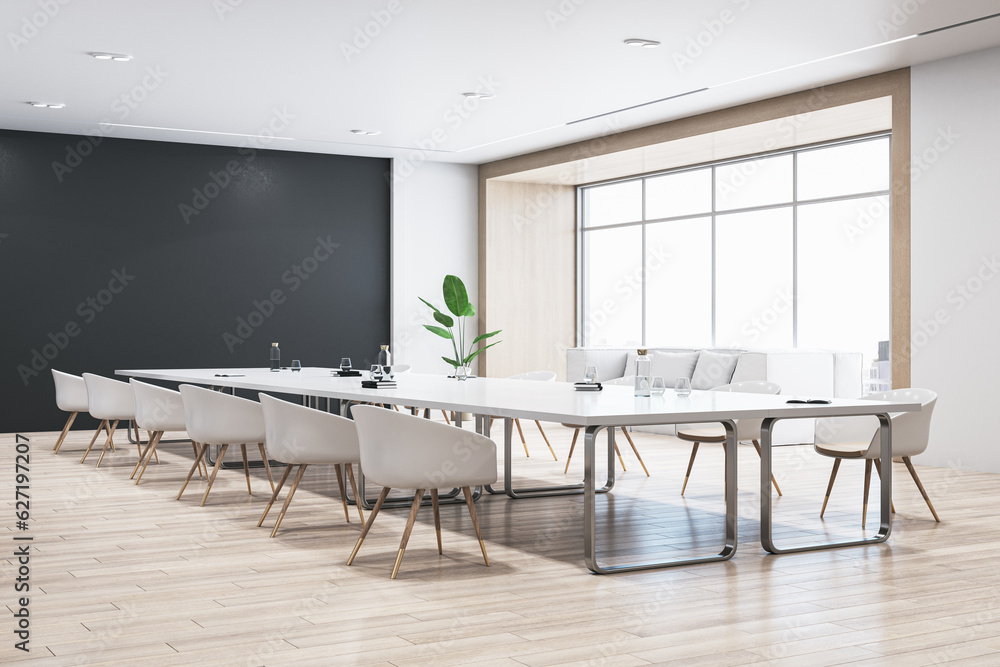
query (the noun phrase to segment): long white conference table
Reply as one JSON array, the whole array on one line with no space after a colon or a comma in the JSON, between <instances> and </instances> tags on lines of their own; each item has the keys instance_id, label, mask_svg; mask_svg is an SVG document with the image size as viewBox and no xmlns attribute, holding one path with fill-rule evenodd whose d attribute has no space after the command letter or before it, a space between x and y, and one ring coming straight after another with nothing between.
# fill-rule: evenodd
<instances>
[{"instance_id":1,"label":"long white conference table","mask_svg":"<svg viewBox=\"0 0 1000 667\"><path fill-rule=\"evenodd\" d=\"M735 419L761 418L760 515L761 544L770 553L787 553L885 542L891 531L891 474L882 475L880 498L880 526L875 536L857 540L826 542L782 548L773 543L771 485L772 455L771 432L775 423L781 419L868 415L878 418L881 431L881 461L891 461L891 413L919 411L921 404L854 399L832 399L829 404L786 403L790 397L743 393L696 391L683 398L669 390L662 396L635 398L630 387L607 385L599 392L576 391L571 383L531 382L494 378L473 378L463 382L441 376L407 373L396 377L397 388L363 389L359 377L340 378L326 368L305 368L300 372L284 370L275 373L263 368L218 368L210 369L131 369L115 371L117 375L146 379L338 400L343 408L351 401L403 405L417 408L477 414L477 430L489 434L490 416L505 419L504 456L504 491L513 498L572 493L584 494L584 557L589 570L599 574L659 568L726 560L734 556L737 546L737 468ZM719 553L688 558L612 565L599 563L597 550L596 496L614 486L614 427L681 423L721 423L726 431L725 506L724 546ZM516 490L511 485L512 420L516 418L574 424L585 428L583 484ZM607 430L607 483L600 489L595 488L597 435Z\"/></svg>"}]
</instances>

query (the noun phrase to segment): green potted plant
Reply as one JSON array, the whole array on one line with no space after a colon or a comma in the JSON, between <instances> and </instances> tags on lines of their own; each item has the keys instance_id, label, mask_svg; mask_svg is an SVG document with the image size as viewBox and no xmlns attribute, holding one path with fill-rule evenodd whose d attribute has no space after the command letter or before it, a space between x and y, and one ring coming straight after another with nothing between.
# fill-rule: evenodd
<instances>
[{"instance_id":1,"label":"green potted plant","mask_svg":"<svg viewBox=\"0 0 1000 667\"><path fill-rule=\"evenodd\" d=\"M466 318L475 316L476 310L468 298L466 287L461 279L453 275L446 275L443 284L443 296L446 308L452 315L447 314L422 297L418 297L422 302L432 309L434 320L442 326L424 325L424 327L433 333L452 342L454 358L442 356L443 360L455 368L457 376L461 376L459 369L463 369L468 375L468 367L472 360L482 352L502 341L498 341L476 348L481 342L498 334L501 330L480 334L473 339L466 350L465 340Z\"/></svg>"}]
</instances>

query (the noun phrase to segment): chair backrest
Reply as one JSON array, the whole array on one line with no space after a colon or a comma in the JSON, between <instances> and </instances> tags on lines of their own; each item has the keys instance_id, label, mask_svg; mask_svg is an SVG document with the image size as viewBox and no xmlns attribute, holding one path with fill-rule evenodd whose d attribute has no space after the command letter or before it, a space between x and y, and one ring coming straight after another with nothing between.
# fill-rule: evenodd
<instances>
[{"instance_id":1,"label":"chair backrest","mask_svg":"<svg viewBox=\"0 0 1000 667\"><path fill-rule=\"evenodd\" d=\"M774 382L754 380L734 383L712 388L711 391L721 391L739 393L752 393L778 395L781 391L780 386ZM737 419L736 423L737 429L737 440L759 440L761 436L760 432L763 419Z\"/></svg>"},{"instance_id":2,"label":"chair backrest","mask_svg":"<svg viewBox=\"0 0 1000 667\"><path fill-rule=\"evenodd\" d=\"M133 419L135 414L133 391L128 383L88 373L82 375L86 385L88 400L88 409L91 415L98 419L118 420Z\"/></svg>"},{"instance_id":3,"label":"chair backrest","mask_svg":"<svg viewBox=\"0 0 1000 667\"><path fill-rule=\"evenodd\" d=\"M260 392L259 397L264 419L266 444L269 457L287 464L317 464L356 463L360 462L358 439L355 425L351 420L329 413L281 400Z\"/></svg>"},{"instance_id":4,"label":"chair backrest","mask_svg":"<svg viewBox=\"0 0 1000 667\"><path fill-rule=\"evenodd\" d=\"M447 488L495 483L497 477L496 445L491 439L473 432L403 413L372 406L354 405L351 409L357 430L360 450L361 466L367 478L382 486L396 488Z\"/></svg>"},{"instance_id":5,"label":"chair backrest","mask_svg":"<svg viewBox=\"0 0 1000 667\"><path fill-rule=\"evenodd\" d=\"M183 399L186 429L192 440L204 444L236 444L265 442L265 430L261 406L257 402L192 385L181 385L179 389Z\"/></svg>"},{"instance_id":6,"label":"chair backrest","mask_svg":"<svg viewBox=\"0 0 1000 667\"><path fill-rule=\"evenodd\" d=\"M536 371L531 371L509 376L507 379L534 381L554 381L556 377L556 373L551 371L543 370Z\"/></svg>"},{"instance_id":7,"label":"chair backrest","mask_svg":"<svg viewBox=\"0 0 1000 667\"><path fill-rule=\"evenodd\" d=\"M133 378L129 381L133 391L135 410L135 422L137 427L153 432L158 431L184 431L186 426L183 403L181 394L176 391L138 381Z\"/></svg>"},{"instance_id":8,"label":"chair backrest","mask_svg":"<svg viewBox=\"0 0 1000 667\"><path fill-rule=\"evenodd\" d=\"M52 369L52 374L55 387L55 395L57 407L61 410L68 412L87 412L89 407L86 384L82 377L65 373Z\"/></svg>"},{"instance_id":9,"label":"chair backrest","mask_svg":"<svg viewBox=\"0 0 1000 667\"><path fill-rule=\"evenodd\" d=\"M933 390L918 388L905 388L880 392L875 392L864 397L869 400L881 400L919 402L922 406L920 412L889 413L892 424L892 456L912 456L922 453L928 447L930 423L937 396ZM815 438L816 444L847 442L869 443L864 458L879 458L881 444L877 418L873 417L820 418L816 422Z\"/></svg>"}]
</instances>

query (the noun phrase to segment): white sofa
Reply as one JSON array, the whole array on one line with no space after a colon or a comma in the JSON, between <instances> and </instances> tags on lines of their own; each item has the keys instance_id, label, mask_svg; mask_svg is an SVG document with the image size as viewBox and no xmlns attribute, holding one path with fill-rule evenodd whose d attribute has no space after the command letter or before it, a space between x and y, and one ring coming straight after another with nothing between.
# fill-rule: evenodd
<instances>
[{"instance_id":1,"label":"white sofa","mask_svg":"<svg viewBox=\"0 0 1000 667\"><path fill-rule=\"evenodd\" d=\"M652 363L652 375L664 376L668 388L672 386L677 374L683 374L692 379L693 389L704 389L747 380L769 380L781 386L783 395L814 398L829 397L855 398L862 395L862 353L801 349L761 350L719 348L702 350L678 348L648 348ZM596 366L600 380L608 380L634 374L635 348L569 348L567 352L567 382L581 381L586 366ZM814 420L779 421L774 436L774 444L813 443ZM675 433L672 426L640 427L636 429L662 433Z\"/></svg>"}]
</instances>

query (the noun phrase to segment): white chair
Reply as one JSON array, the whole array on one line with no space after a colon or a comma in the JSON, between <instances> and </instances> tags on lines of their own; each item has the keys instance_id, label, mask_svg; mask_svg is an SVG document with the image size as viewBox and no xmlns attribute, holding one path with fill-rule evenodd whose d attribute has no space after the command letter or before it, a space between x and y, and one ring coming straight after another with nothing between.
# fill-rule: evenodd
<instances>
[{"instance_id":1,"label":"white chair","mask_svg":"<svg viewBox=\"0 0 1000 667\"><path fill-rule=\"evenodd\" d=\"M562 425L575 430L573 435L565 469L563 474L567 474L570 463L582 426L570 424L564 424ZM621 432L629 443L646 476L649 477L650 475L639 452L626 427L620 427ZM634 386L634 376L627 376L610 380L601 383L608 385ZM616 441L614 447L623 471L628 472L621 453Z\"/></svg>"},{"instance_id":2,"label":"white chair","mask_svg":"<svg viewBox=\"0 0 1000 667\"><path fill-rule=\"evenodd\" d=\"M866 525L871 469L873 464L881 478L880 452L881 442L877 419L872 417L820 418L816 423L815 452L835 459L820 515L824 515L838 470L842 459L864 459L866 464L863 501L862 528ZM924 452L928 445L931 418L938 394L928 389L906 388L869 394L865 398L875 400L918 402L922 405L920 412L891 413L892 441L892 456L901 458L936 521L941 522L912 464L911 457ZM891 473L891 464L886 470Z\"/></svg>"},{"instance_id":3,"label":"white chair","mask_svg":"<svg viewBox=\"0 0 1000 667\"><path fill-rule=\"evenodd\" d=\"M134 402L132 388L128 383L84 372L82 376L86 385L89 411L92 416L104 422L108 435L96 466L100 467L108 447L113 447L113 436L121 420L133 420L135 416ZM94 443L93 439L84 454L81 463L85 461ZM137 433L137 448L141 457L141 444Z\"/></svg>"},{"instance_id":4,"label":"white chair","mask_svg":"<svg viewBox=\"0 0 1000 667\"><path fill-rule=\"evenodd\" d=\"M156 456L156 449L164 433L168 431L184 431L186 426L182 396L176 391L130 379L134 400L136 433L140 428L147 430L149 439L146 448L142 453L132 473L136 486L139 483L151 459ZM196 458L199 452L197 444L192 440L192 445ZM199 467L199 476L203 475L203 469Z\"/></svg>"},{"instance_id":5,"label":"white chair","mask_svg":"<svg viewBox=\"0 0 1000 667\"><path fill-rule=\"evenodd\" d=\"M179 500L199 463L204 457L210 445L222 445L200 504L204 507L229 445L239 443L241 450L248 493L252 494L246 448L247 443L257 443L273 494L274 486L264 445L265 433L262 409L259 403L227 394L191 385L181 385L179 389L183 399L186 429L192 440L200 445L198 453L178 495Z\"/></svg>"},{"instance_id":6,"label":"white chair","mask_svg":"<svg viewBox=\"0 0 1000 667\"><path fill-rule=\"evenodd\" d=\"M496 444L488 437L403 413L370 406L353 406L352 411L357 430L360 450L361 467L367 477L383 487L377 501L347 562L351 565L382 506L392 488L414 488L415 492L410 512L390 578L396 578L425 490L430 489L439 554L442 553L438 496L438 488L462 488L486 566L489 562L472 498L471 486L491 484L497 481Z\"/></svg>"},{"instance_id":7,"label":"white chair","mask_svg":"<svg viewBox=\"0 0 1000 667\"><path fill-rule=\"evenodd\" d=\"M56 404L59 409L70 414L53 448L54 452L58 453L73 423L80 412L88 412L89 409L86 384L82 377L65 373L52 369L52 373L55 389ZM100 432L107 427L106 423L102 420L90 443L92 446Z\"/></svg>"},{"instance_id":8,"label":"white chair","mask_svg":"<svg viewBox=\"0 0 1000 667\"><path fill-rule=\"evenodd\" d=\"M725 430L720 424L701 428L690 428L691 425L678 426L677 437L682 440L692 442L693 446L681 493L683 497L698 450L701 443L724 443L726 439ZM780 394L781 388L775 383L767 381L745 381L713 388L709 391L722 391L739 393ZM737 429L736 438L737 442L746 441L752 442L759 456L761 452L759 442L762 419L737 419L736 424ZM783 495L775 478L772 474L771 481L779 496Z\"/></svg>"},{"instance_id":9,"label":"white chair","mask_svg":"<svg viewBox=\"0 0 1000 667\"><path fill-rule=\"evenodd\" d=\"M293 468L300 466L270 535L274 538L308 465L334 465L346 520L350 522L341 465L345 465L347 474L355 499L359 499L352 464L360 463L360 458L356 428L351 420L329 413L280 400L261 392L259 397L264 419L266 447L271 457L287 465L257 525L262 524ZM362 523L364 518L360 502L356 503Z\"/></svg>"},{"instance_id":10,"label":"white chair","mask_svg":"<svg viewBox=\"0 0 1000 667\"><path fill-rule=\"evenodd\" d=\"M539 371L530 371L510 376L506 379L530 381L538 381L551 382L556 379L556 373L545 370ZM519 418L514 418L514 422L521 440L526 456L530 456ZM547 445L555 461L558 460L557 456L552 447L539 421L534 419L535 424Z\"/></svg>"}]
</instances>

